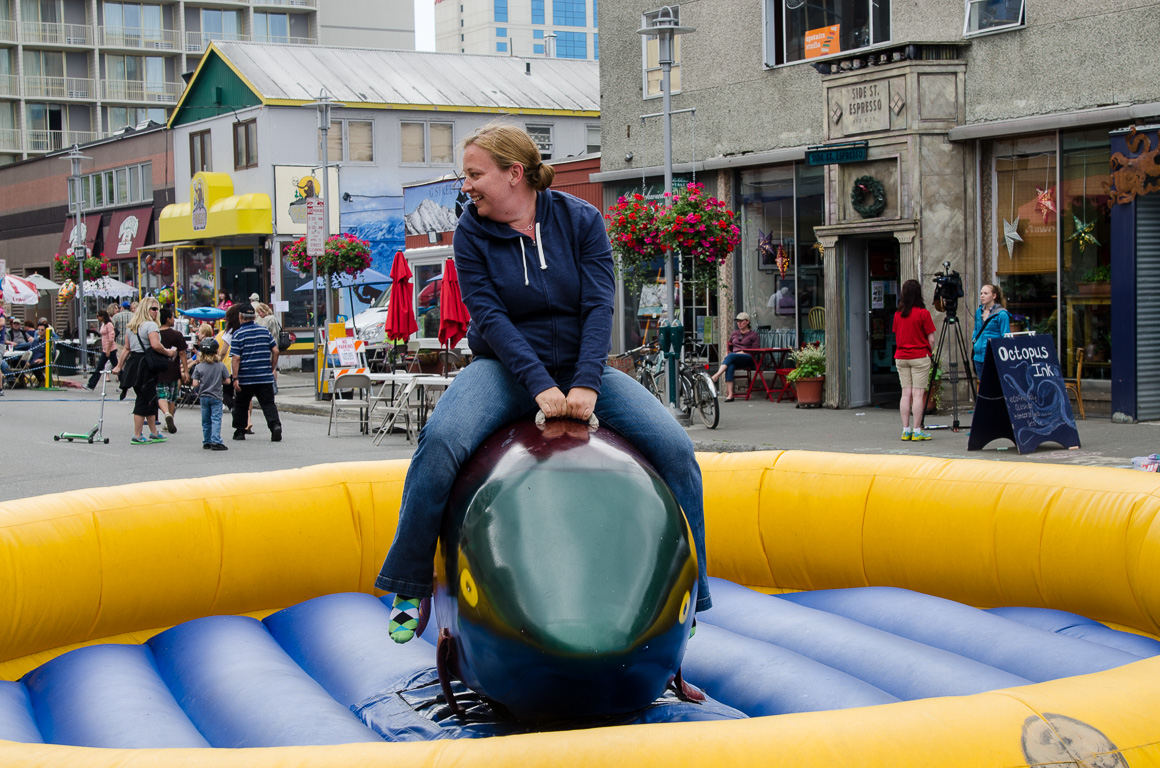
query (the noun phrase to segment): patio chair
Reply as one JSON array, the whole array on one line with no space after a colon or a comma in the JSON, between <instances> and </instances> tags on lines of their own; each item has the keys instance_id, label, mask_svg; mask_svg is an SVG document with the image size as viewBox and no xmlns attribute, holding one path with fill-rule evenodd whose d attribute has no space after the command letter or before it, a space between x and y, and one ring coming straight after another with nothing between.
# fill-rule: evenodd
<instances>
[{"instance_id":1,"label":"patio chair","mask_svg":"<svg viewBox=\"0 0 1160 768\"><path fill-rule=\"evenodd\" d=\"M337 437L337 427L342 411L357 411L361 434L369 434L369 416L371 405L369 398L371 383L369 375L361 373L340 374L331 385L331 410L328 428L328 437L333 433ZM349 398L344 398L342 394L348 394Z\"/></svg>"},{"instance_id":2,"label":"patio chair","mask_svg":"<svg viewBox=\"0 0 1160 768\"><path fill-rule=\"evenodd\" d=\"M1076 376L1074 380L1070 379L1065 380L1065 386L1066 392L1070 395L1074 395L1081 418L1086 420L1086 416L1082 394L1082 370L1085 353L1084 349L1081 347L1076 349Z\"/></svg>"}]
</instances>

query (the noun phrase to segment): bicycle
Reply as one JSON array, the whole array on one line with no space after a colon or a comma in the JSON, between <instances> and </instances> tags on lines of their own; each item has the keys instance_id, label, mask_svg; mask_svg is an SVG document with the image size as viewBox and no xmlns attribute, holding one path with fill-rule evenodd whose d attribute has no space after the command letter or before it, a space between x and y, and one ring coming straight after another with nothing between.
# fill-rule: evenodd
<instances>
[{"instance_id":1,"label":"bicycle","mask_svg":"<svg viewBox=\"0 0 1160 768\"><path fill-rule=\"evenodd\" d=\"M664 403L664 357L656 343L651 343L629 350L617 357L632 359L635 371L634 378L660 401Z\"/></svg>"},{"instance_id":2,"label":"bicycle","mask_svg":"<svg viewBox=\"0 0 1160 768\"><path fill-rule=\"evenodd\" d=\"M682 358L678 370L679 387L678 407L689 417L695 409L706 427L713 430L718 426L720 414L718 396L715 384L703 366L695 366L690 362L691 354L687 354ZM697 342L693 341L693 351L695 351ZM686 342L687 348L691 342Z\"/></svg>"}]
</instances>

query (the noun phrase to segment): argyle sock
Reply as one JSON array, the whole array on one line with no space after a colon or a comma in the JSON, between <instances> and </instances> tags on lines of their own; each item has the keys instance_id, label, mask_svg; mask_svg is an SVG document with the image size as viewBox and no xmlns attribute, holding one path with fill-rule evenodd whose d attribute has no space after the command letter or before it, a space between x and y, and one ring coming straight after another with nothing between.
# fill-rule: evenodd
<instances>
[{"instance_id":1,"label":"argyle sock","mask_svg":"<svg viewBox=\"0 0 1160 768\"><path fill-rule=\"evenodd\" d=\"M391 639L400 644L408 642L413 638L418 627L419 611L421 599L407 597L396 594L393 600L389 625L389 632Z\"/></svg>"}]
</instances>

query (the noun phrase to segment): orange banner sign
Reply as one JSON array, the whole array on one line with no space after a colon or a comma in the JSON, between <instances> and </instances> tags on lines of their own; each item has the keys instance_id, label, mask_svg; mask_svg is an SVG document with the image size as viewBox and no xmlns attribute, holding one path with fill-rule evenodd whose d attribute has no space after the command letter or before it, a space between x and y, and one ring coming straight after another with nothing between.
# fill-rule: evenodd
<instances>
[{"instance_id":1,"label":"orange banner sign","mask_svg":"<svg viewBox=\"0 0 1160 768\"><path fill-rule=\"evenodd\" d=\"M804 55L806 59L824 56L840 52L840 43L839 39L840 23L807 31L805 37Z\"/></svg>"}]
</instances>

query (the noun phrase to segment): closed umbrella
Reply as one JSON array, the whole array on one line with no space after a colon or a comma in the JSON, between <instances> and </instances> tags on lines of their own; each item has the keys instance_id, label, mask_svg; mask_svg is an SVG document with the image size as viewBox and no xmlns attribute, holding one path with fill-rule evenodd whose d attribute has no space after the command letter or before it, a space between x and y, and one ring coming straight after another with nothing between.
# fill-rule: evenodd
<instances>
[{"instance_id":1,"label":"closed umbrella","mask_svg":"<svg viewBox=\"0 0 1160 768\"><path fill-rule=\"evenodd\" d=\"M453 259L449 258L445 262L440 298L441 310L439 334L440 343L450 348L456 345L465 337L470 319L469 313L462 300L459 282Z\"/></svg>"},{"instance_id":2,"label":"closed umbrella","mask_svg":"<svg viewBox=\"0 0 1160 768\"><path fill-rule=\"evenodd\" d=\"M0 292L3 296L3 300L13 304L28 305L36 305L39 300L39 290L30 280L11 274L5 274L0 283Z\"/></svg>"},{"instance_id":3,"label":"closed umbrella","mask_svg":"<svg viewBox=\"0 0 1160 768\"><path fill-rule=\"evenodd\" d=\"M413 274L401 250L397 251L392 264L390 275L392 281L388 301L388 312L384 330L387 338L397 343L404 342L419 328L414 313L411 281Z\"/></svg>"}]
</instances>

